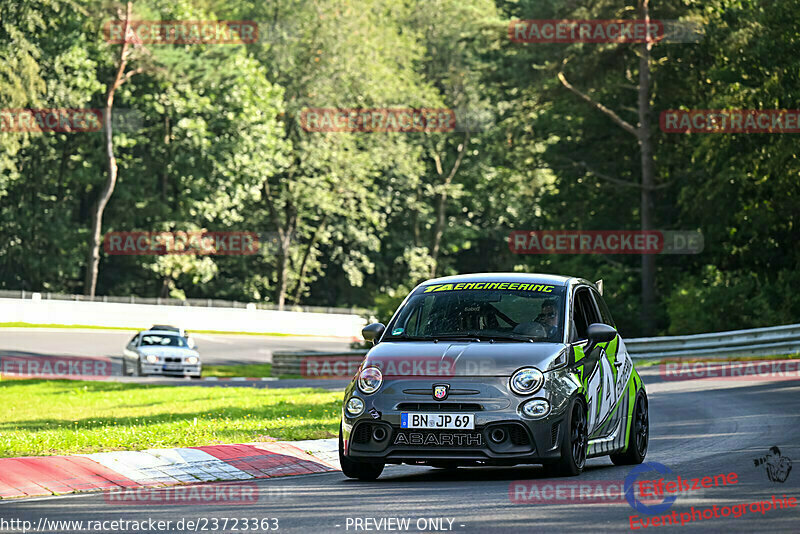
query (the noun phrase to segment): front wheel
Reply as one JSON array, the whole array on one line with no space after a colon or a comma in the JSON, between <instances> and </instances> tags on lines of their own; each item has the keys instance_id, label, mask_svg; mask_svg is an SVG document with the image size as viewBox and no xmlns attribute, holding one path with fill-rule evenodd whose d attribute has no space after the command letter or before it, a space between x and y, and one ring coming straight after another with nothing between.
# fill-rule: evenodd
<instances>
[{"instance_id":1,"label":"front wheel","mask_svg":"<svg viewBox=\"0 0 800 534\"><path fill-rule=\"evenodd\" d=\"M364 481L373 481L377 479L383 471L385 464L381 463L362 462L349 459L344 454L343 437L342 428L340 424L339 441L339 459L343 474L347 477Z\"/></svg>"},{"instance_id":2,"label":"front wheel","mask_svg":"<svg viewBox=\"0 0 800 534\"><path fill-rule=\"evenodd\" d=\"M560 451L560 458L556 463L545 465L545 469L551 474L557 476L576 476L582 472L586 463L588 440L586 410L582 401L577 397L573 402L567 421L566 427L568 431L562 440Z\"/></svg>"},{"instance_id":3,"label":"front wheel","mask_svg":"<svg viewBox=\"0 0 800 534\"><path fill-rule=\"evenodd\" d=\"M635 465L643 462L647 452L649 441L649 423L648 402L645 394L642 393L637 396L633 413L633 420L631 423L631 433L628 439L628 445L625 452L610 455L610 458L615 465Z\"/></svg>"}]
</instances>

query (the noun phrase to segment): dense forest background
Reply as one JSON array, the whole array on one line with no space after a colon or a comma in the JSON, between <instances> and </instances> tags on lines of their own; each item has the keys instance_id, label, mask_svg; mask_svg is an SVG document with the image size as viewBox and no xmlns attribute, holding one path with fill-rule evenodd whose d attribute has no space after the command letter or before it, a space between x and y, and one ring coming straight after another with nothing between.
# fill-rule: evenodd
<instances>
[{"instance_id":1,"label":"dense forest background","mask_svg":"<svg viewBox=\"0 0 800 534\"><path fill-rule=\"evenodd\" d=\"M0 132L0 288L90 294L93 232L182 230L247 231L267 236L256 256L108 256L99 250L95 294L211 298L272 303L368 307L384 320L412 286L431 276L484 271L545 272L604 279L607 300L623 335L694 333L799 322L800 274L800 166L796 134L673 134L659 130L659 112L668 109L800 109L800 2L753 0L422 0L136 0L131 15L138 20L246 20L259 22L259 41L240 45L109 45L103 34L104 23L126 17L125 3L81 0L6 0L0 3L0 108L106 108L113 88L115 183L98 226L97 205L108 192L109 167L106 131L77 133ZM651 229L702 231L706 246L700 255L654 255L648 264L636 255L517 255L510 252L507 237L512 230L638 230L645 209ZM539 44L511 42L507 29L512 19L638 19L646 8L653 19L691 21L704 29L698 42L642 44ZM297 116L305 107L401 107L454 109L462 120L454 133L316 133L303 130ZM643 176L642 146L648 147L651 173Z\"/></svg>"}]
</instances>

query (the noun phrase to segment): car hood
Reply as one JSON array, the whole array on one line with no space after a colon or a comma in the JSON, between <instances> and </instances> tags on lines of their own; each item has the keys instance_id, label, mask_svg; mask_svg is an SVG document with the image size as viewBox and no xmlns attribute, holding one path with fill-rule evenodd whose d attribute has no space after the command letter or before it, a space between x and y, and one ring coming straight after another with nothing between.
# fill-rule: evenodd
<instances>
[{"instance_id":1,"label":"car hood","mask_svg":"<svg viewBox=\"0 0 800 534\"><path fill-rule=\"evenodd\" d=\"M199 356L198 352L187 348L166 346L140 346L137 351L143 355L155 355L161 357L180 357Z\"/></svg>"},{"instance_id":2,"label":"car hood","mask_svg":"<svg viewBox=\"0 0 800 534\"><path fill-rule=\"evenodd\" d=\"M381 369L386 378L412 376L432 376L436 377L459 376L509 376L520 367L533 366L545 371L551 362L567 347L563 344L553 343L500 342L491 343L487 341L476 342L450 341L440 341L436 343L425 341L405 341L401 342L381 342L370 350L366 357L364 366L375 366Z\"/></svg>"}]
</instances>

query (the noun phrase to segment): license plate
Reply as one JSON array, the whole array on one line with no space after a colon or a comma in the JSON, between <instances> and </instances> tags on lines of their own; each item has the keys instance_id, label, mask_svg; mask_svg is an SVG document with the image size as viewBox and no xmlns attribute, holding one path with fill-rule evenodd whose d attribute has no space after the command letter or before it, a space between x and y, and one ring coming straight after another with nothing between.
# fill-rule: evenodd
<instances>
[{"instance_id":1,"label":"license plate","mask_svg":"<svg viewBox=\"0 0 800 534\"><path fill-rule=\"evenodd\" d=\"M461 429L474 430L474 414L422 413L401 413L401 428L420 429Z\"/></svg>"},{"instance_id":2,"label":"license plate","mask_svg":"<svg viewBox=\"0 0 800 534\"><path fill-rule=\"evenodd\" d=\"M178 371L182 370L182 366L180 365L167 365L163 366L163 371Z\"/></svg>"}]
</instances>

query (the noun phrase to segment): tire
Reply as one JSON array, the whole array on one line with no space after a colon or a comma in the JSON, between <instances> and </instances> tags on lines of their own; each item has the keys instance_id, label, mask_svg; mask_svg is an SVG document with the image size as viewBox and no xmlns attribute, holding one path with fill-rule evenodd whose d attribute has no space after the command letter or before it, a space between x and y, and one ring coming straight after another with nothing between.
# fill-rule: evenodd
<instances>
[{"instance_id":1,"label":"tire","mask_svg":"<svg viewBox=\"0 0 800 534\"><path fill-rule=\"evenodd\" d=\"M135 367L133 371L134 376L140 377L144 376L144 375L141 368L141 361L142 360L138 359Z\"/></svg>"},{"instance_id":2,"label":"tire","mask_svg":"<svg viewBox=\"0 0 800 534\"><path fill-rule=\"evenodd\" d=\"M339 458L342 471L346 477L363 481L374 481L379 477L383 470L385 465L383 462L379 463L361 462L349 459L344 454L342 428L340 424L339 441Z\"/></svg>"},{"instance_id":3,"label":"tire","mask_svg":"<svg viewBox=\"0 0 800 534\"><path fill-rule=\"evenodd\" d=\"M568 431L562 440L559 460L554 463L545 465L545 469L549 475L562 477L579 475L585 467L588 444L586 407L580 398L576 398L572 403L567 420L567 427Z\"/></svg>"},{"instance_id":4,"label":"tire","mask_svg":"<svg viewBox=\"0 0 800 534\"><path fill-rule=\"evenodd\" d=\"M631 431L627 448L625 452L610 455L611 461L616 465L634 465L641 464L644 460L648 449L649 441L649 414L647 397L642 391L636 398L631 425Z\"/></svg>"},{"instance_id":5,"label":"tire","mask_svg":"<svg viewBox=\"0 0 800 534\"><path fill-rule=\"evenodd\" d=\"M125 356L123 356L122 365L122 376L126 376L128 375L127 360Z\"/></svg>"}]
</instances>

